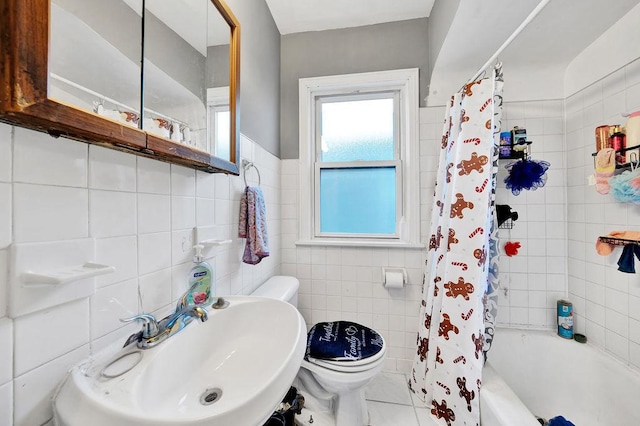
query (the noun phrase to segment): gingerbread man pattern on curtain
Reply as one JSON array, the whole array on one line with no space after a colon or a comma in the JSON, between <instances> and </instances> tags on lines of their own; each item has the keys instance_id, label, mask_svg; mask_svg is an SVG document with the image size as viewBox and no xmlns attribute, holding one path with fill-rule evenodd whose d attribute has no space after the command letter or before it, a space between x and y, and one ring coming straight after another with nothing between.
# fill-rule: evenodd
<instances>
[{"instance_id":1,"label":"gingerbread man pattern on curtain","mask_svg":"<svg viewBox=\"0 0 640 426\"><path fill-rule=\"evenodd\" d=\"M444 125L439 169L431 220L429 249L423 279L423 292L420 313L420 325L417 338L417 350L410 380L411 390L431 407L430 414L438 425L479 425L479 395L483 362L484 318L483 298L487 287L487 259L489 247L491 212L490 203L493 186L494 124L494 103L495 77L468 84L463 92L453 96L448 107Z\"/></svg>"}]
</instances>

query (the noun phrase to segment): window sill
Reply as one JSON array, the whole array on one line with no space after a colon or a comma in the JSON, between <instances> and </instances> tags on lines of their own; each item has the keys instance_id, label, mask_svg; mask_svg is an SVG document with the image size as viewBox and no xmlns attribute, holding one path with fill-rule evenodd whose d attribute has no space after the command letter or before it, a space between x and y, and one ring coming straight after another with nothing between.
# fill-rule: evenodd
<instances>
[{"instance_id":1,"label":"window sill","mask_svg":"<svg viewBox=\"0 0 640 426\"><path fill-rule=\"evenodd\" d=\"M295 246L317 246L340 247L355 247L378 248L388 248L411 249L424 249L426 246L420 243L416 243L392 241L377 241L355 240L350 241L326 239L327 240L299 240L295 242Z\"/></svg>"}]
</instances>

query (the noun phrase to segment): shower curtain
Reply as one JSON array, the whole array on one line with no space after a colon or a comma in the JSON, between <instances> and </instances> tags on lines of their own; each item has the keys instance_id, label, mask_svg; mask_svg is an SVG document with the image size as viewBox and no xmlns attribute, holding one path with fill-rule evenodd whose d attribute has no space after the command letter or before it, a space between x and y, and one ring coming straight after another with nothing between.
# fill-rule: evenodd
<instances>
[{"instance_id":1,"label":"shower curtain","mask_svg":"<svg viewBox=\"0 0 640 426\"><path fill-rule=\"evenodd\" d=\"M433 204L428 255L423 278L423 287L416 355L409 384L412 391L430 407L432 416L439 425L479 425L479 394L484 352L490 346L496 309L497 267L497 229L493 205L494 201L498 151L497 147L502 101L501 95L502 81L501 69L498 65L493 71L492 76L466 85L463 90L452 97L446 112L440 155L439 169Z\"/></svg>"}]
</instances>

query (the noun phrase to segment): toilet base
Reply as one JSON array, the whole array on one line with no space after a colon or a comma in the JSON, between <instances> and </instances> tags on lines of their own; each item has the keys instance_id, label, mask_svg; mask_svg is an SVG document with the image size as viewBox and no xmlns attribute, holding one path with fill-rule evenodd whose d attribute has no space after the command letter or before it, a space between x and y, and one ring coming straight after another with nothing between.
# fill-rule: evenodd
<instances>
[{"instance_id":1,"label":"toilet base","mask_svg":"<svg viewBox=\"0 0 640 426\"><path fill-rule=\"evenodd\" d=\"M299 426L365 426L369 425L369 415L364 395L364 388L357 391L334 396L330 399L322 399L315 396L309 392L302 381L297 379L294 385L298 388L298 392L305 397L305 406L300 415L296 415L295 420L295 424Z\"/></svg>"}]
</instances>

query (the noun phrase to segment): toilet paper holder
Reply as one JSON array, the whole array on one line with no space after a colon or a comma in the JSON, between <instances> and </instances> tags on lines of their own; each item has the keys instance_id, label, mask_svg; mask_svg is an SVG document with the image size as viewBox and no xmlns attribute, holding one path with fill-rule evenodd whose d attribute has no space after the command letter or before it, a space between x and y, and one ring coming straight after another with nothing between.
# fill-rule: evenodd
<instances>
[{"instance_id":1,"label":"toilet paper holder","mask_svg":"<svg viewBox=\"0 0 640 426\"><path fill-rule=\"evenodd\" d=\"M407 273L405 268L397 267L383 267L383 286L386 288L403 288L407 281Z\"/></svg>"}]
</instances>

